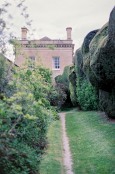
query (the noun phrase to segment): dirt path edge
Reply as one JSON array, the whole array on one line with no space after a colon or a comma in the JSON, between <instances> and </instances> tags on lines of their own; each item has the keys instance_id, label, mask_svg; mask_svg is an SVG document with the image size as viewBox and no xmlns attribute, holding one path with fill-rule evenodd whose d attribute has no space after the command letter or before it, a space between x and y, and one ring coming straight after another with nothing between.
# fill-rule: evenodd
<instances>
[{"instance_id":1,"label":"dirt path edge","mask_svg":"<svg viewBox=\"0 0 115 174\"><path fill-rule=\"evenodd\" d=\"M62 134L63 148L63 162L65 167L66 173L67 174L74 174L72 170L72 161L70 149L69 144L69 140L66 132L65 117L65 115L67 114L63 113L58 114L60 115L60 118L62 126Z\"/></svg>"}]
</instances>

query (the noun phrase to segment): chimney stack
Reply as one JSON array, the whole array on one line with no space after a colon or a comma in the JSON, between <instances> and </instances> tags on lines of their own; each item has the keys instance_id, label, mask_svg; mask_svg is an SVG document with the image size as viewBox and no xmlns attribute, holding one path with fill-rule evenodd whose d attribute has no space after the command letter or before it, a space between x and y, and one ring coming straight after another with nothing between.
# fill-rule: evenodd
<instances>
[{"instance_id":1,"label":"chimney stack","mask_svg":"<svg viewBox=\"0 0 115 174\"><path fill-rule=\"evenodd\" d=\"M22 41L23 40L27 40L27 33L28 29L25 27L21 28Z\"/></svg>"},{"instance_id":2,"label":"chimney stack","mask_svg":"<svg viewBox=\"0 0 115 174\"><path fill-rule=\"evenodd\" d=\"M72 28L71 27L67 27L66 29L67 33L67 40L73 40L71 38L71 34Z\"/></svg>"}]
</instances>

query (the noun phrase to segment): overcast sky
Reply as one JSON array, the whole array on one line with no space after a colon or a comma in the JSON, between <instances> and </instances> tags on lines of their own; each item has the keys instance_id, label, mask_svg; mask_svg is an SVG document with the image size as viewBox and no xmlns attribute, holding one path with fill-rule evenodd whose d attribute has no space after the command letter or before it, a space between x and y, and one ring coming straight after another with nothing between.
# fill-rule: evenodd
<instances>
[{"instance_id":1,"label":"overcast sky","mask_svg":"<svg viewBox=\"0 0 115 174\"><path fill-rule=\"evenodd\" d=\"M115 4L115 0L62 0L26 0L25 3L26 4L28 8L27 10L30 16L29 18L33 20L32 24L32 28L37 30L34 33L33 39L39 39L45 36L47 36L52 39L66 39L66 27L72 27L72 37L73 41L75 44L75 49L79 48L81 45L86 34L92 30L100 28L108 21L110 13ZM23 17L19 17L19 10L15 7L17 6L11 6L11 11L14 17L14 27L11 28L16 32L17 37L20 37L20 28L24 26L25 26L24 20ZM5 1L4 0L0 0L0 4ZM14 0L9 1L14 3ZM31 31L29 27L27 28Z\"/></svg>"}]
</instances>

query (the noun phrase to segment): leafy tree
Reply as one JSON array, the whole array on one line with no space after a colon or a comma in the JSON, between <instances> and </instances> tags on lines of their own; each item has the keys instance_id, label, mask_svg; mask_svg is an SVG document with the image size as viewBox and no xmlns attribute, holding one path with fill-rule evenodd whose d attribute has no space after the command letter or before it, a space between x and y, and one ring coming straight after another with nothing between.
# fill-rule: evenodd
<instances>
[{"instance_id":1,"label":"leafy tree","mask_svg":"<svg viewBox=\"0 0 115 174\"><path fill-rule=\"evenodd\" d=\"M49 70L39 66L39 67L34 66L21 69L16 67L12 69L11 63L0 56L0 174L37 174L39 171L39 165L42 155L47 144L47 139L46 135L48 126L57 116L55 109L51 106L49 101L48 96L52 89L51 80L51 73ZM9 8L13 4L6 0L2 5L0 9L0 52L3 53L7 52L6 45L11 39L11 43L15 37L10 30L8 32L7 28L12 28L12 21L13 17ZM20 9L21 14L25 19L26 25L31 26L31 21L29 20L29 16L27 12L27 8L24 4L24 0L14 0L16 7ZM14 41L16 42L16 38Z\"/></svg>"},{"instance_id":2,"label":"leafy tree","mask_svg":"<svg viewBox=\"0 0 115 174\"><path fill-rule=\"evenodd\" d=\"M12 92L10 96L4 94L4 98L0 102L0 171L1 174L20 174L18 173L28 174L35 173L39 171L39 165L43 151L47 143L46 135L48 127L51 121L53 121L57 115L54 109L52 108L48 99L48 95L51 90L51 79L50 72L42 67L36 67L36 66L31 69L27 68L23 69L13 69L13 79L9 81L8 87L9 89L13 88Z\"/></svg>"}]
</instances>

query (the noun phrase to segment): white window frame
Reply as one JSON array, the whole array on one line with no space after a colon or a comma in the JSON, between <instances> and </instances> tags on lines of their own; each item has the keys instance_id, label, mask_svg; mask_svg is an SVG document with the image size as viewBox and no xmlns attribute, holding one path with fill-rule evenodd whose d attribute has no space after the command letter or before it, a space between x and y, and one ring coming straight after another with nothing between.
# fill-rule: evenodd
<instances>
[{"instance_id":1,"label":"white window frame","mask_svg":"<svg viewBox=\"0 0 115 174\"><path fill-rule=\"evenodd\" d=\"M53 69L56 70L60 70L60 57L58 56L54 56L53 59Z\"/></svg>"}]
</instances>

